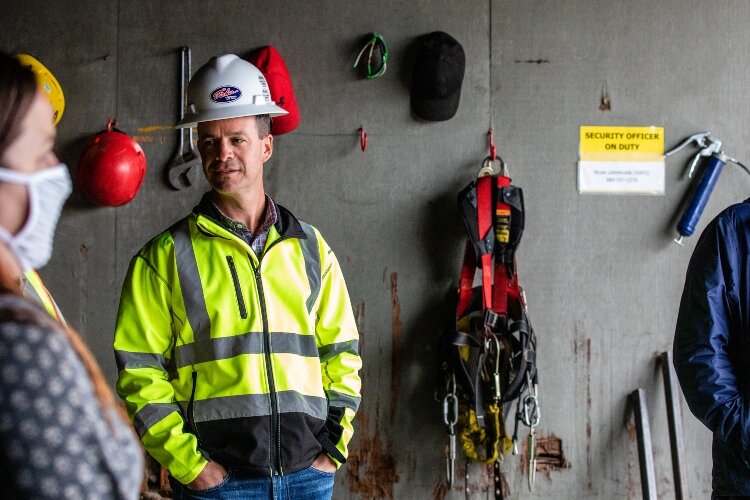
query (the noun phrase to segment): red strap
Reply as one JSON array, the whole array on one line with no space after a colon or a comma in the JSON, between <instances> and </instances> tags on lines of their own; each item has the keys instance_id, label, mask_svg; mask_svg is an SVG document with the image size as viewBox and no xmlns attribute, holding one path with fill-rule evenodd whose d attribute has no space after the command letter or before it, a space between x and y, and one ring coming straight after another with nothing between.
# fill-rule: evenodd
<instances>
[{"instance_id":1,"label":"red strap","mask_svg":"<svg viewBox=\"0 0 750 500\"><path fill-rule=\"evenodd\" d=\"M509 282L506 269L503 264L500 264L495 267L493 295L493 305L492 310L497 313L505 316L507 312L507 294Z\"/></svg>"},{"instance_id":2,"label":"red strap","mask_svg":"<svg viewBox=\"0 0 750 500\"><path fill-rule=\"evenodd\" d=\"M503 202L502 189L510 185L511 181L509 177L497 175L497 198L495 208L495 236L496 240L495 244L503 248L508 244L509 240L511 210L511 206ZM501 262L496 262L494 277L494 287L492 297L492 310L497 313L502 315L506 315L508 311L508 289L513 283L508 274L507 267Z\"/></svg>"},{"instance_id":3,"label":"red strap","mask_svg":"<svg viewBox=\"0 0 750 500\"><path fill-rule=\"evenodd\" d=\"M508 308L508 316L514 319L521 319L522 315L523 307L521 303L521 293L518 281L518 274L516 268L516 263L514 258L513 265L514 271L512 280L509 283L507 288L508 292L507 300Z\"/></svg>"},{"instance_id":4,"label":"red strap","mask_svg":"<svg viewBox=\"0 0 750 500\"><path fill-rule=\"evenodd\" d=\"M493 233L495 246L503 246L509 242L510 220L510 206L502 201L502 188L511 185L511 179L502 175L480 177L477 181L477 207L478 237L481 243L491 230ZM511 264L513 272L509 273L508 265L498 261L493 268L493 251L481 254L483 310L491 310L498 314L515 318L520 317L520 291L517 274L515 270L515 261ZM472 244L467 241L460 278L457 318L463 317L471 302L475 272L478 264ZM498 195L493 214L492 199L493 182L497 185ZM480 247L486 250L486 246L480 243Z\"/></svg>"},{"instance_id":5,"label":"red strap","mask_svg":"<svg viewBox=\"0 0 750 500\"><path fill-rule=\"evenodd\" d=\"M461 319L471 302L474 277L476 269L476 260L474 250L471 243L467 240L464 256L464 261L461 270L459 289L459 294L456 317Z\"/></svg>"},{"instance_id":6,"label":"red strap","mask_svg":"<svg viewBox=\"0 0 750 500\"><path fill-rule=\"evenodd\" d=\"M484 176L477 179L477 201L478 235L481 242L492 228L492 176ZM484 310L492 308L492 251L481 255L482 275L483 306Z\"/></svg>"}]
</instances>

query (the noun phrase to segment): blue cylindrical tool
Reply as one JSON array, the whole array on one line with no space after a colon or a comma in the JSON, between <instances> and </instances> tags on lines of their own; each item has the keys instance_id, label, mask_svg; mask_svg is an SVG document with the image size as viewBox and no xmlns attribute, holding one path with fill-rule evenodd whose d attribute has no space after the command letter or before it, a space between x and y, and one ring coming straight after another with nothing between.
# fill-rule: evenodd
<instances>
[{"instance_id":1,"label":"blue cylindrical tool","mask_svg":"<svg viewBox=\"0 0 750 500\"><path fill-rule=\"evenodd\" d=\"M723 168L727 161L728 157L722 152L718 152L711 155L707 162L702 175L692 196L677 226L680 237L675 241L681 244L682 238L691 236L694 232L707 203L720 175Z\"/></svg>"}]
</instances>

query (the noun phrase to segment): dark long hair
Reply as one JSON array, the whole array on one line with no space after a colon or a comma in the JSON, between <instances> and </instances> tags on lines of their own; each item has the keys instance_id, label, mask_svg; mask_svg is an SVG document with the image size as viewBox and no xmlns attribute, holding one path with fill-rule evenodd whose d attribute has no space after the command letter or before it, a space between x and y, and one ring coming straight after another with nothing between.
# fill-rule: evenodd
<instances>
[{"instance_id":1,"label":"dark long hair","mask_svg":"<svg viewBox=\"0 0 750 500\"><path fill-rule=\"evenodd\" d=\"M16 58L0 50L0 157L6 149L17 137L21 131L20 124L29 109L37 91L37 86L34 74L29 68L22 66Z\"/></svg>"},{"instance_id":2,"label":"dark long hair","mask_svg":"<svg viewBox=\"0 0 750 500\"><path fill-rule=\"evenodd\" d=\"M24 66L14 57L0 50L0 157L21 132L21 123L29 109L38 91L35 75L29 68ZM114 409L124 415L121 407L117 404L113 394L94 357L77 332L67 325L59 324L60 329L64 332L90 377L94 392L106 419L110 418L110 410ZM4 267L0 272L0 291L21 295L19 276L15 276Z\"/></svg>"}]
</instances>

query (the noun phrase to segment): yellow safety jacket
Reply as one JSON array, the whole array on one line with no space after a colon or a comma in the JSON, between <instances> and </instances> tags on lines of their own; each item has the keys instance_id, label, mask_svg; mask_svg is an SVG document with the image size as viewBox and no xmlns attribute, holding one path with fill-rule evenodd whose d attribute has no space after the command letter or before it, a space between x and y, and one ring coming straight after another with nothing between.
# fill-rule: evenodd
<instances>
[{"instance_id":1,"label":"yellow safety jacket","mask_svg":"<svg viewBox=\"0 0 750 500\"><path fill-rule=\"evenodd\" d=\"M243 240L218 223L214 208L205 196L191 214L146 244L132 260L123 287L113 344L119 371L117 387L147 451L184 485L195 479L210 458L228 467L259 475L287 474L308 467L322 450L342 464L353 432L352 421L360 401L359 355L358 334L348 293L337 259L318 231L277 204L278 221L271 229L260 259Z\"/></svg>"}]
</instances>

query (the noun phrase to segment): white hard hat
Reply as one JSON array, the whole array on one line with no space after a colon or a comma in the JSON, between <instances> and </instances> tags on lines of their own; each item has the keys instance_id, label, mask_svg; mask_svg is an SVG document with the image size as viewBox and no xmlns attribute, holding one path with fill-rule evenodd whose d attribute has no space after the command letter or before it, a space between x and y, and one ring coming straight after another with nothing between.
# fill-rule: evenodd
<instances>
[{"instance_id":1,"label":"white hard hat","mask_svg":"<svg viewBox=\"0 0 750 500\"><path fill-rule=\"evenodd\" d=\"M213 57L199 69L189 82L187 96L188 108L184 117L176 126L176 128L194 127L200 122L248 116L268 114L272 117L287 114L287 112L275 104L271 97L269 87L263 74L255 66L232 53Z\"/></svg>"}]
</instances>

